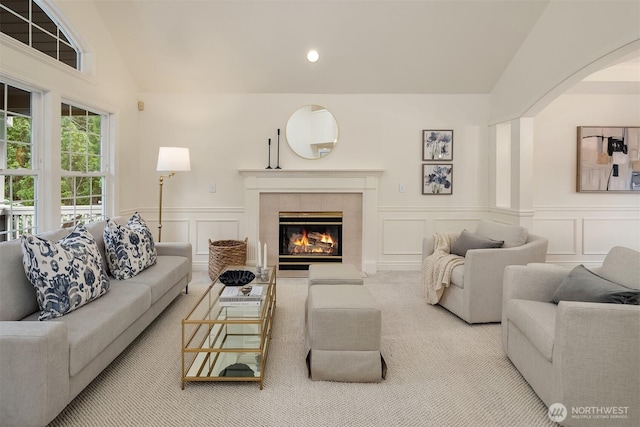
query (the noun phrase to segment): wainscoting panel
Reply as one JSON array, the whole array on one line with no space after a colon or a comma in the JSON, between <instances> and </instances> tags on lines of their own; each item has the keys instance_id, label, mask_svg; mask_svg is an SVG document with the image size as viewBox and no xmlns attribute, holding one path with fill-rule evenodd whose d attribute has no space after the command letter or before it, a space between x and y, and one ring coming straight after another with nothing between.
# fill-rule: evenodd
<instances>
[{"instance_id":1,"label":"wainscoting panel","mask_svg":"<svg viewBox=\"0 0 640 427\"><path fill-rule=\"evenodd\" d=\"M165 219L163 215L162 226L162 242L188 242L190 234L190 221L187 219ZM154 234L154 238L157 239L158 227L158 220L147 220L145 215L143 217Z\"/></svg>"},{"instance_id":2,"label":"wainscoting panel","mask_svg":"<svg viewBox=\"0 0 640 427\"><path fill-rule=\"evenodd\" d=\"M383 242L382 255L417 255L421 254L422 248L422 241L425 234L426 224L424 219L418 218L412 219L387 219L383 220L383 229L382 234Z\"/></svg>"},{"instance_id":3,"label":"wainscoting panel","mask_svg":"<svg viewBox=\"0 0 640 427\"><path fill-rule=\"evenodd\" d=\"M636 249L640 249L640 220L637 218L589 218L583 220L583 253L589 255L605 255L610 250L612 246L624 246Z\"/></svg>"},{"instance_id":4,"label":"wainscoting panel","mask_svg":"<svg viewBox=\"0 0 640 427\"><path fill-rule=\"evenodd\" d=\"M196 234L195 255L209 255L209 240L243 240L244 238L239 236L240 223L238 219L212 219L208 220L196 220Z\"/></svg>"},{"instance_id":5,"label":"wainscoting panel","mask_svg":"<svg viewBox=\"0 0 640 427\"><path fill-rule=\"evenodd\" d=\"M636 207L602 205L604 206L574 207L534 207L535 213L533 220L533 232L547 238L549 242L547 262L570 267L581 264L591 267L599 266L610 249L614 246L625 246L640 251L640 209Z\"/></svg>"},{"instance_id":6,"label":"wainscoting panel","mask_svg":"<svg viewBox=\"0 0 640 427\"><path fill-rule=\"evenodd\" d=\"M542 236L548 239L549 243L548 248L548 255L577 255L577 226L578 222L577 218L545 218L543 219L534 219L534 228L532 233Z\"/></svg>"},{"instance_id":7,"label":"wainscoting panel","mask_svg":"<svg viewBox=\"0 0 640 427\"><path fill-rule=\"evenodd\" d=\"M447 219L439 218L433 220L434 228L434 232L447 233L459 233L465 229L474 232L480 219L479 218L471 219L466 218L454 219Z\"/></svg>"},{"instance_id":8,"label":"wainscoting panel","mask_svg":"<svg viewBox=\"0 0 640 427\"><path fill-rule=\"evenodd\" d=\"M437 232L444 232L459 233L465 228L475 231L478 221L486 217L487 210L473 207L439 207L412 206L408 207L383 207L379 208L381 244L378 249L378 269L382 271L389 271L393 270L402 271L420 270L422 263L422 250L423 238Z\"/></svg>"}]
</instances>

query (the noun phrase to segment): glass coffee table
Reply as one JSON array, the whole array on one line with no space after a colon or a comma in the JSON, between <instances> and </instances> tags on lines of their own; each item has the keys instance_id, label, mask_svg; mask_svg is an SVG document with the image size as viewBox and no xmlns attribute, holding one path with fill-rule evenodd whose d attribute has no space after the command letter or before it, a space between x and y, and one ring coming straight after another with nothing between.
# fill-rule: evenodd
<instances>
[{"instance_id":1,"label":"glass coffee table","mask_svg":"<svg viewBox=\"0 0 640 427\"><path fill-rule=\"evenodd\" d=\"M258 276L248 285L255 286L262 286L262 294L259 302L226 306L221 305L220 295L225 287L219 280L211 284L189 313L182 321L182 390L188 381L245 381L258 382L262 390L276 304L276 265L268 268L269 276L263 283ZM245 266L231 266L222 271L245 270L256 273L256 268Z\"/></svg>"}]
</instances>

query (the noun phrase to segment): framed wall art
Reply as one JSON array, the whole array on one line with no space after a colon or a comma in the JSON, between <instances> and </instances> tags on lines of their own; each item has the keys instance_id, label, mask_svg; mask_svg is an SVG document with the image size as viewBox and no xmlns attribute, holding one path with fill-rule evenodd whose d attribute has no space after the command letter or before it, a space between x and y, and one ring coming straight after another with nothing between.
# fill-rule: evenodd
<instances>
[{"instance_id":1,"label":"framed wall art","mask_svg":"<svg viewBox=\"0 0 640 427\"><path fill-rule=\"evenodd\" d=\"M640 127L613 127L581 126L577 129L577 192L640 192Z\"/></svg>"},{"instance_id":2,"label":"framed wall art","mask_svg":"<svg viewBox=\"0 0 640 427\"><path fill-rule=\"evenodd\" d=\"M453 130L423 130L422 133L423 155L423 161L451 161L453 158Z\"/></svg>"},{"instance_id":3,"label":"framed wall art","mask_svg":"<svg viewBox=\"0 0 640 427\"><path fill-rule=\"evenodd\" d=\"M422 195L452 195L452 181L453 165L450 163L436 163L434 164L423 164L422 177L423 182L422 187Z\"/></svg>"}]
</instances>

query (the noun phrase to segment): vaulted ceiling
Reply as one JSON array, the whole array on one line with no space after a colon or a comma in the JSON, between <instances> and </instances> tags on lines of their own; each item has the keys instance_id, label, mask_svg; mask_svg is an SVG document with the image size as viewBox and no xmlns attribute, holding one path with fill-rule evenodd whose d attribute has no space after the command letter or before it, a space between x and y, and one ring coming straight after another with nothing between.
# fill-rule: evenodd
<instances>
[{"instance_id":1,"label":"vaulted ceiling","mask_svg":"<svg viewBox=\"0 0 640 427\"><path fill-rule=\"evenodd\" d=\"M447 0L382 1L378 0L303 0L292 1L270 0L92 0L124 60L128 65L142 92L311 93L489 93L547 6L549 0ZM306 60L307 50L318 49L321 58L314 64Z\"/></svg>"}]
</instances>

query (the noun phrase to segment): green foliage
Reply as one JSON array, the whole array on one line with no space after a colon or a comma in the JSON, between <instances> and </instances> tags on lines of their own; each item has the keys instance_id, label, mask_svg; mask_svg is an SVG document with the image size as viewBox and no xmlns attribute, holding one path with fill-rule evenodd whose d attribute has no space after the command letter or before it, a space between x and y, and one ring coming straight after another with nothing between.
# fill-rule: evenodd
<instances>
[{"instance_id":1,"label":"green foliage","mask_svg":"<svg viewBox=\"0 0 640 427\"><path fill-rule=\"evenodd\" d=\"M63 205L74 205L73 197L75 193L77 205L101 202L103 179L99 177L76 177L64 176L65 172L101 172L102 147L101 142L101 116L82 110L63 105L63 115L61 119L61 167L63 174L61 181L61 199ZM11 124L7 126L7 169L32 169L31 117L12 117ZM5 198L10 198L14 201L20 201L24 205L33 205L35 184L33 176L16 176L5 180L4 190Z\"/></svg>"},{"instance_id":2,"label":"green foliage","mask_svg":"<svg viewBox=\"0 0 640 427\"><path fill-rule=\"evenodd\" d=\"M14 116L7 122L7 169L31 169L31 161L32 157L31 144L31 118ZM4 185L4 198L8 198L11 194L11 201L22 201L22 205L33 205L34 195L34 178L31 176L15 176L10 179L6 179Z\"/></svg>"}]
</instances>

